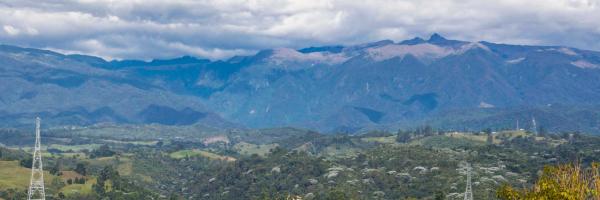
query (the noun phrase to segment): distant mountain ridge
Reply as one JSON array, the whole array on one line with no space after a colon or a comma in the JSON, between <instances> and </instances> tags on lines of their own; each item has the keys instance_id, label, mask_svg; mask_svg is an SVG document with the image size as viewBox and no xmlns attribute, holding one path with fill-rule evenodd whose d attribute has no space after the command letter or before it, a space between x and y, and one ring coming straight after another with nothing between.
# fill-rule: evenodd
<instances>
[{"instance_id":1,"label":"distant mountain ridge","mask_svg":"<svg viewBox=\"0 0 600 200\"><path fill-rule=\"evenodd\" d=\"M87 55L64 55L49 51L0 45L0 88L4 95L0 99L0 120L9 125L21 124L34 115L41 114L52 118L56 124L89 124L103 122L130 123L155 123L173 125L186 125L196 123L226 128L243 126L252 128L294 126L332 132L351 132L363 129L408 127L429 124L447 128L469 128L476 129L484 127L509 128L517 120L528 121L533 117L539 118L542 125L554 130L576 129L593 132L600 131L600 59L600 52L555 46L532 46L460 41L447 39L435 33L428 39L416 38L399 42L388 40L349 46L336 45L298 49L280 48L261 51L251 56L237 56L227 60L213 61L186 56L169 60L139 61L135 60L109 61ZM582 117L587 120L566 126L555 123L569 119ZM503 116L504 120L499 120L495 116Z\"/></svg>"}]
</instances>

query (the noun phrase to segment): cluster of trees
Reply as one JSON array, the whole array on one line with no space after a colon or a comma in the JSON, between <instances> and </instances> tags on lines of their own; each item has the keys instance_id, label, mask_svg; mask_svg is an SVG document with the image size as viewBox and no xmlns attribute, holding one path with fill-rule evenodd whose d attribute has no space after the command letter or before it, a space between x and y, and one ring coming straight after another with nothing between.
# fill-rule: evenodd
<instances>
[{"instance_id":1,"label":"cluster of trees","mask_svg":"<svg viewBox=\"0 0 600 200\"><path fill-rule=\"evenodd\" d=\"M19 190L14 188L10 188L4 191L0 191L0 198L6 199L9 200L14 200L27 199L27 191Z\"/></svg>"},{"instance_id":2,"label":"cluster of trees","mask_svg":"<svg viewBox=\"0 0 600 200\"><path fill-rule=\"evenodd\" d=\"M27 155L25 153L0 147L0 160L18 160L23 157Z\"/></svg>"},{"instance_id":3,"label":"cluster of trees","mask_svg":"<svg viewBox=\"0 0 600 200\"><path fill-rule=\"evenodd\" d=\"M111 150L109 146L105 144L105 145L100 146L98 149L95 149L91 151L89 157L93 159L93 158L106 157L110 157L116 154L116 152Z\"/></svg>"},{"instance_id":4,"label":"cluster of trees","mask_svg":"<svg viewBox=\"0 0 600 200\"><path fill-rule=\"evenodd\" d=\"M91 186L96 196L104 198L113 199L133 200L140 199L158 199L158 195L152 192L141 187L135 185L132 181L120 176L118 172L110 165L106 165L100 172L97 177L97 182ZM110 182L110 184L106 183Z\"/></svg>"},{"instance_id":5,"label":"cluster of trees","mask_svg":"<svg viewBox=\"0 0 600 200\"><path fill-rule=\"evenodd\" d=\"M405 143L409 141L414 138L422 137L426 137L436 135L442 132L437 130L436 130L432 127L430 125L426 125L424 126L420 126L413 130L407 130L399 129L396 135L397 135L397 139L396 140L401 143Z\"/></svg>"},{"instance_id":6,"label":"cluster of trees","mask_svg":"<svg viewBox=\"0 0 600 200\"><path fill-rule=\"evenodd\" d=\"M32 157L27 157L20 159L19 163L20 165L21 166L27 168L31 168L33 163L33 161Z\"/></svg>"},{"instance_id":7,"label":"cluster of trees","mask_svg":"<svg viewBox=\"0 0 600 200\"><path fill-rule=\"evenodd\" d=\"M86 179L82 177L83 178L75 177L75 179L67 179L67 184L84 184L86 183Z\"/></svg>"},{"instance_id":8,"label":"cluster of trees","mask_svg":"<svg viewBox=\"0 0 600 200\"><path fill-rule=\"evenodd\" d=\"M267 158L265 158L255 155L241 159L233 163L227 164L225 167L206 169L215 172L211 174L205 174L201 177L195 177L199 180L198 187L192 189L201 194L208 194L213 197L227 199L256 199L268 193L270 198L274 198L284 191L288 191L295 194L303 194L308 193L307 187L298 187L295 185L306 185L309 179L317 179L325 173L330 166L326 161L310 155L304 152L294 151L289 151L282 148L275 148ZM228 188L225 195L222 194L225 188Z\"/></svg>"},{"instance_id":9,"label":"cluster of trees","mask_svg":"<svg viewBox=\"0 0 600 200\"><path fill-rule=\"evenodd\" d=\"M75 168L74 171L83 176L86 176L87 174L87 169L85 164L80 162L81 163L77 163Z\"/></svg>"}]
</instances>

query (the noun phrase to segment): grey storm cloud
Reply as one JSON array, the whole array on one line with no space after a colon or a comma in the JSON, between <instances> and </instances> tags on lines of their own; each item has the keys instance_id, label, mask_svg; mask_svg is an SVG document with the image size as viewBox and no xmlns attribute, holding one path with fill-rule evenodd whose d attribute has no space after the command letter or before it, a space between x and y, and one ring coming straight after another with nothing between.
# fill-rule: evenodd
<instances>
[{"instance_id":1,"label":"grey storm cloud","mask_svg":"<svg viewBox=\"0 0 600 200\"><path fill-rule=\"evenodd\" d=\"M106 58L134 58L138 59L165 58L190 55L214 59L222 59L236 55L252 54L258 50L279 47L299 48L309 46L335 44L353 44L386 39L401 40L419 36L424 37L436 32L451 38L473 41L487 40L492 42L545 45L561 45L600 51L600 0L497 0L493 1L475 0L370 0L200 0L196 1L122 0L53 0L49 1L25 0L0 0L0 43L54 50L65 53L76 53L96 55Z\"/></svg>"}]
</instances>

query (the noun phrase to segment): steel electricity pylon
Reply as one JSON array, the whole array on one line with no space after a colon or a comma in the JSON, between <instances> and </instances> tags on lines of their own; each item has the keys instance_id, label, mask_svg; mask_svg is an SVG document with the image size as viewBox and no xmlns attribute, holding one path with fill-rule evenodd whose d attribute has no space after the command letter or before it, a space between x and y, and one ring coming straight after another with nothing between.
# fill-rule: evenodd
<instances>
[{"instance_id":1,"label":"steel electricity pylon","mask_svg":"<svg viewBox=\"0 0 600 200\"><path fill-rule=\"evenodd\" d=\"M464 195L464 200L473 200L473 197L471 183L471 167L469 163L467 163L467 180L466 187Z\"/></svg>"},{"instance_id":2,"label":"steel electricity pylon","mask_svg":"<svg viewBox=\"0 0 600 200\"><path fill-rule=\"evenodd\" d=\"M532 117L532 128L535 135L536 136L538 136L538 133L536 121L534 117Z\"/></svg>"},{"instance_id":3,"label":"steel electricity pylon","mask_svg":"<svg viewBox=\"0 0 600 200\"><path fill-rule=\"evenodd\" d=\"M44 186L43 167L41 153L40 127L40 119L38 116L36 119L36 124L35 135L36 133L35 145L33 153L33 157L31 169L32 170L29 189L28 190L28 200L45 200L45 190Z\"/></svg>"}]
</instances>

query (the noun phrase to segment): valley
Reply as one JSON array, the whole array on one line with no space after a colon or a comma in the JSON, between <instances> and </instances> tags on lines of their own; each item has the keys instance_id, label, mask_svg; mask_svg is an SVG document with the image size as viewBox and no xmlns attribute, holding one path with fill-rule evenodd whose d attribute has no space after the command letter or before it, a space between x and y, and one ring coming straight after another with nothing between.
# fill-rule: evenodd
<instances>
[{"instance_id":1,"label":"valley","mask_svg":"<svg viewBox=\"0 0 600 200\"><path fill-rule=\"evenodd\" d=\"M293 128L207 130L194 126L132 125L100 125L91 127L52 128L45 131L43 136L47 194L52 198L65 199L95 199L99 195L122 199L152 198L157 199L288 199L292 197L313 199L462 199L466 182L466 163L472 164L473 192L475 199L496 199L497 189L506 184L521 187L534 184L543 166L580 161L584 166L600 159L597 155L600 145L600 137L572 132L568 133L538 135L526 130L507 130L467 132L447 131L423 127L414 130L384 131L371 131L353 135L339 134L324 134L313 131ZM29 133L15 129L3 129L0 133L2 143L0 165L0 199L18 199L26 194L29 171L22 163L31 157L29 145L9 139L18 137L25 141L32 137ZM104 189L98 189L98 180L102 176Z\"/></svg>"}]
</instances>

